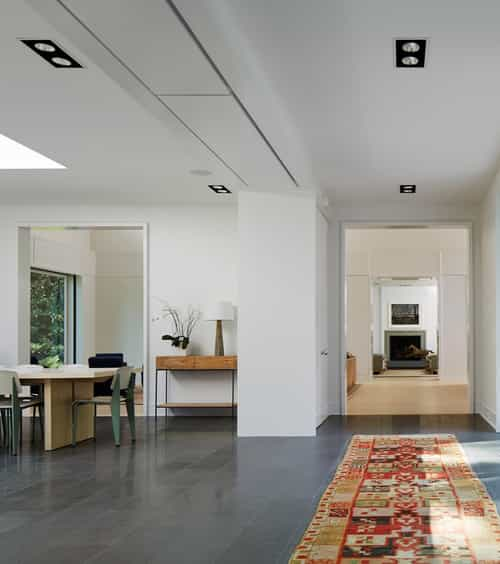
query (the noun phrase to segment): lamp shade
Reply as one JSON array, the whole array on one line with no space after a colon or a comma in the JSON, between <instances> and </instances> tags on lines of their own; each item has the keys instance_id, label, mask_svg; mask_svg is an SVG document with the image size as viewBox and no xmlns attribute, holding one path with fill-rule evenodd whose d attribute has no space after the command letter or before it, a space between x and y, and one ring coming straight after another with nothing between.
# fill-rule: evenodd
<instances>
[{"instance_id":1,"label":"lamp shade","mask_svg":"<svg viewBox=\"0 0 500 564\"><path fill-rule=\"evenodd\" d=\"M213 304L205 309L204 315L204 319L208 321L215 321L234 320L234 308L232 303L227 301L221 301Z\"/></svg>"}]
</instances>

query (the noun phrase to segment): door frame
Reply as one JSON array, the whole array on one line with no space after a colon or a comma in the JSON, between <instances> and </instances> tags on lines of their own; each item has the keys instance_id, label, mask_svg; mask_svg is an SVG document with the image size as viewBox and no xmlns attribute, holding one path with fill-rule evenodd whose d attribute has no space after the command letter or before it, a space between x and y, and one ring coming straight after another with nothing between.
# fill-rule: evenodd
<instances>
[{"instance_id":1,"label":"door frame","mask_svg":"<svg viewBox=\"0 0 500 564\"><path fill-rule=\"evenodd\" d=\"M18 245L20 244L21 232L33 228L42 227L47 228L54 227L82 229L137 229L142 231L143 239L142 243L143 247L143 263L142 267L143 273L143 361L144 375L143 402L144 416L150 415L150 398L151 394L149 378L150 362L150 345L149 332L150 328L149 319L149 305L150 301L149 292L149 223L145 222L89 221L55 221L36 221L18 222L16 225L17 239ZM24 273L18 272L18 285L19 285ZM20 338L25 338L24 328L20 328ZM26 332L29 336L30 331Z\"/></svg>"},{"instance_id":2,"label":"door frame","mask_svg":"<svg viewBox=\"0 0 500 564\"><path fill-rule=\"evenodd\" d=\"M443 229L457 227L465 229L468 234L469 255L468 274L468 295L469 305L468 309L467 368L467 379L469 387L469 401L470 413L475 413L475 361L474 356L475 338L475 291L476 283L475 276L474 253L475 238L473 222L464 220L438 221L413 221L409 220L397 221L340 220L339 254L340 258L339 278L340 298L339 309L340 313L339 350L340 410L341 415L347 415L347 389L345 380L347 346L346 345L346 330L347 326L346 309L347 286L346 281L346 231L350 229L380 229L400 226L409 228L410 226Z\"/></svg>"}]
</instances>

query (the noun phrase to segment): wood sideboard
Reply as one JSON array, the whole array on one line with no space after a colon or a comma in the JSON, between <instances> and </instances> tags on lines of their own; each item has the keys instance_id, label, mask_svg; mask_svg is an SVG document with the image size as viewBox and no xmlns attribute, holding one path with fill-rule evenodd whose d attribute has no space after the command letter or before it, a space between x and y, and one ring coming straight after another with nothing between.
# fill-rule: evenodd
<instances>
[{"instance_id":1,"label":"wood sideboard","mask_svg":"<svg viewBox=\"0 0 500 564\"><path fill-rule=\"evenodd\" d=\"M357 364L356 357L348 357L346 360L346 371L347 391L347 395L351 392L356 384Z\"/></svg>"}]
</instances>

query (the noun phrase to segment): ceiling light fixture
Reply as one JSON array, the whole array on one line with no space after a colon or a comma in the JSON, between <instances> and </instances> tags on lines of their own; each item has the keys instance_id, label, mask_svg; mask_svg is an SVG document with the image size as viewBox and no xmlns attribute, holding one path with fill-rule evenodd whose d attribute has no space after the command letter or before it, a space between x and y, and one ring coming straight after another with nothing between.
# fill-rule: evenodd
<instances>
[{"instance_id":1,"label":"ceiling light fixture","mask_svg":"<svg viewBox=\"0 0 500 564\"><path fill-rule=\"evenodd\" d=\"M416 185L400 185L400 193L405 194L415 194L416 192Z\"/></svg>"},{"instance_id":2,"label":"ceiling light fixture","mask_svg":"<svg viewBox=\"0 0 500 564\"><path fill-rule=\"evenodd\" d=\"M210 189L214 191L217 194L231 194L232 192L227 188L223 185L214 185L210 184L212 185L208 185Z\"/></svg>"},{"instance_id":3,"label":"ceiling light fixture","mask_svg":"<svg viewBox=\"0 0 500 564\"><path fill-rule=\"evenodd\" d=\"M406 56L408 57L403 57L402 62L405 65L409 65L414 66L418 64L419 60L417 57L413 56Z\"/></svg>"},{"instance_id":4,"label":"ceiling light fixture","mask_svg":"<svg viewBox=\"0 0 500 564\"><path fill-rule=\"evenodd\" d=\"M415 53L419 51L420 49L420 45L413 41L409 41L411 42L404 43L402 46L402 50L408 53Z\"/></svg>"},{"instance_id":5,"label":"ceiling light fixture","mask_svg":"<svg viewBox=\"0 0 500 564\"><path fill-rule=\"evenodd\" d=\"M51 65L57 68L82 68L82 65L69 55L52 40L43 40L21 39L21 42L36 53Z\"/></svg>"},{"instance_id":6,"label":"ceiling light fixture","mask_svg":"<svg viewBox=\"0 0 500 564\"><path fill-rule=\"evenodd\" d=\"M52 53L57 50L56 49L53 45L43 42L38 42L34 44L35 49L39 51Z\"/></svg>"},{"instance_id":7,"label":"ceiling light fixture","mask_svg":"<svg viewBox=\"0 0 500 564\"><path fill-rule=\"evenodd\" d=\"M23 145L5 136L0 134L0 170L55 169L65 169L66 167Z\"/></svg>"},{"instance_id":8,"label":"ceiling light fixture","mask_svg":"<svg viewBox=\"0 0 500 564\"><path fill-rule=\"evenodd\" d=\"M50 60L52 60L52 62L59 66L63 66L67 67L72 65L72 62L69 60L65 58L59 57L54 57Z\"/></svg>"},{"instance_id":9,"label":"ceiling light fixture","mask_svg":"<svg viewBox=\"0 0 500 564\"><path fill-rule=\"evenodd\" d=\"M395 66L398 68L424 68L426 61L427 39L395 39ZM418 57L414 55L418 53Z\"/></svg>"}]
</instances>

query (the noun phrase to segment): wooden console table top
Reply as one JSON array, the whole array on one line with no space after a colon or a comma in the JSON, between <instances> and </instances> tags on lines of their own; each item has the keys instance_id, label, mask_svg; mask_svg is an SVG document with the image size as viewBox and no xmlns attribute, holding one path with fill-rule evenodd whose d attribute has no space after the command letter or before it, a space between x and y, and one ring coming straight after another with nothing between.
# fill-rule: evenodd
<instances>
[{"instance_id":1,"label":"wooden console table top","mask_svg":"<svg viewBox=\"0 0 500 564\"><path fill-rule=\"evenodd\" d=\"M156 356L156 369L159 370L237 370L237 356L198 356L192 355L190 356Z\"/></svg>"}]
</instances>

